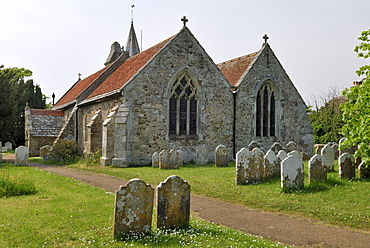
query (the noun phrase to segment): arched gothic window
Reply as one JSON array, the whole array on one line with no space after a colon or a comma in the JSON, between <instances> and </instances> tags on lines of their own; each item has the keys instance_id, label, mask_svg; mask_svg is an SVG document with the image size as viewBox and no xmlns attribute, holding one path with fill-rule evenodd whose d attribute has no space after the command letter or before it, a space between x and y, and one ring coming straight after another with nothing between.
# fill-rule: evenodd
<instances>
[{"instance_id":1,"label":"arched gothic window","mask_svg":"<svg viewBox=\"0 0 370 248\"><path fill-rule=\"evenodd\" d=\"M276 130L276 117L275 119L276 111L276 96L274 92L272 86L267 83L262 86L259 90L257 94L256 105L256 136L275 136Z\"/></svg>"},{"instance_id":2,"label":"arched gothic window","mask_svg":"<svg viewBox=\"0 0 370 248\"><path fill-rule=\"evenodd\" d=\"M169 135L197 135L197 106L198 102L197 95L197 90L193 82L186 74L179 77L174 83L170 91L169 106Z\"/></svg>"}]
</instances>

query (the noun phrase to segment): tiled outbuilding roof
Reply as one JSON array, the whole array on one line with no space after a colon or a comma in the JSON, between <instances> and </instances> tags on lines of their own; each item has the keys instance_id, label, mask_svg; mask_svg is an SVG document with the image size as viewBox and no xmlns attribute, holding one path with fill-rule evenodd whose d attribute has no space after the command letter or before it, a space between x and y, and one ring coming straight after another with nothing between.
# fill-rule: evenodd
<instances>
[{"instance_id":1,"label":"tiled outbuilding roof","mask_svg":"<svg viewBox=\"0 0 370 248\"><path fill-rule=\"evenodd\" d=\"M256 57L256 55L259 53L257 52L251 54L240 57L227 61L220 63L217 65L220 70L226 78L230 84L231 86L235 87L245 72L249 67Z\"/></svg>"}]
</instances>

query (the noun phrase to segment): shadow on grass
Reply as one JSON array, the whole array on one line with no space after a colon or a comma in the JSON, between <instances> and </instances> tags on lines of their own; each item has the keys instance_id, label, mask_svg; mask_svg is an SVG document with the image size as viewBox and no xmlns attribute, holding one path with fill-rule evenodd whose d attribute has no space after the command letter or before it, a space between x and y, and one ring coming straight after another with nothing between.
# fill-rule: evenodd
<instances>
[{"instance_id":1,"label":"shadow on grass","mask_svg":"<svg viewBox=\"0 0 370 248\"><path fill-rule=\"evenodd\" d=\"M326 180L316 181L304 186L304 188L302 189L290 188L292 189L285 189L281 191L284 193L293 193L310 194L329 190L334 187L345 185L345 182L339 179L333 178L329 178Z\"/></svg>"}]
</instances>

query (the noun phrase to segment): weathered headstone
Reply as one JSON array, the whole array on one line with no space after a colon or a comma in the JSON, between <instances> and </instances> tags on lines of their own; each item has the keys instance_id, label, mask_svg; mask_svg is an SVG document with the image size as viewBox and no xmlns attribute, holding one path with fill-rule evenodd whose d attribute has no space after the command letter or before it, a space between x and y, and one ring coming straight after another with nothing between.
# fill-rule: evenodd
<instances>
[{"instance_id":1,"label":"weathered headstone","mask_svg":"<svg viewBox=\"0 0 370 248\"><path fill-rule=\"evenodd\" d=\"M169 168L167 169L176 169L183 164L183 154L181 150L177 150L172 149L169 153Z\"/></svg>"},{"instance_id":2,"label":"weathered headstone","mask_svg":"<svg viewBox=\"0 0 370 248\"><path fill-rule=\"evenodd\" d=\"M20 166L28 166L29 164L29 150L28 148L24 146L21 146L15 149L15 165Z\"/></svg>"},{"instance_id":3,"label":"weathered headstone","mask_svg":"<svg viewBox=\"0 0 370 248\"><path fill-rule=\"evenodd\" d=\"M268 179L273 177L279 175L280 170L279 169L279 164L277 158L277 157L274 152L270 149L270 151L269 149L264 157L264 178L266 178Z\"/></svg>"},{"instance_id":4,"label":"weathered headstone","mask_svg":"<svg viewBox=\"0 0 370 248\"><path fill-rule=\"evenodd\" d=\"M113 233L115 238L122 238L123 236L138 233L149 232L151 229L154 194L154 189L150 185L139 179L131 179L126 186L121 186L120 190L116 191L114 214L114 218Z\"/></svg>"},{"instance_id":5,"label":"weathered headstone","mask_svg":"<svg viewBox=\"0 0 370 248\"><path fill-rule=\"evenodd\" d=\"M343 153L338 159L339 174L339 178L344 178L351 179L355 177L355 169L354 158L352 154L348 153Z\"/></svg>"},{"instance_id":6,"label":"weathered headstone","mask_svg":"<svg viewBox=\"0 0 370 248\"><path fill-rule=\"evenodd\" d=\"M324 157L318 154L315 154L308 162L308 183L313 183L311 182L326 180L327 178L327 172L326 161Z\"/></svg>"},{"instance_id":7,"label":"weathered headstone","mask_svg":"<svg viewBox=\"0 0 370 248\"><path fill-rule=\"evenodd\" d=\"M199 145L196 149L196 164L202 165L208 163L208 154L207 147L204 145Z\"/></svg>"},{"instance_id":8,"label":"weathered headstone","mask_svg":"<svg viewBox=\"0 0 370 248\"><path fill-rule=\"evenodd\" d=\"M287 154L285 150L281 150L279 151L278 151L277 155L277 159L279 163L280 164L287 156Z\"/></svg>"},{"instance_id":9,"label":"weathered headstone","mask_svg":"<svg viewBox=\"0 0 370 248\"><path fill-rule=\"evenodd\" d=\"M162 169L169 169L170 167L170 156L169 152L166 149L162 150L159 154L159 168Z\"/></svg>"},{"instance_id":10,"label":"weathered headstone","mask_svg":"<svg viewBox=\"0 0 370 248\"><path fill-rule=\"evenodd\" d=\"M242 148L236 155L236 184L243 185L257 182L262 180L264 172L263 159L263 152L258 148L253 149L253 151L250 151L246 148Z\"/></svg>"},{"instance_id":11,"label":"weathered headstone","mask_svg":"<svg viewBox=\"0 0 370 248\"><path fill-rule=\"evenodd\" d=\"M339 156L345 153L349 153L353 155L354 155L357 150L357 146L353 146L349 148L341 148L339 151ZM346 137L344 137L340 139L339 143L339 147L340 147L342 143L346 140Z\"/></svg>"},{"instance_id":12,"label":"weathered headstone","mask_svg":"<svg viewBox=\"0 0 370 248\"><path fill-rule=\"evenodd\" d=\"M152 155L152 167L157 168L159 167L159 156L158 152L154 152Z\"/></svg>"},{"instance_id":13,"label":"weathered headstone","mask_svg":"<svg viewBox=\"0 0 370 248\"><path fill-rule=\"evenodd\" d=\"M303 161L297 156L290 155L281 162L281 186L283 190L292 189L302 189L304 186L304 176L303 165Z\"/></svg>"},{"instance_id":14,"label":"weathered headstone","mask_svg":"<svg viewBox=\"0 0 370 248\"><path fill-rule=\"evenodd\" d=\"M334 151L334 160L337 160L339 156L339 149L338 144L334 143L333 142L332 147Z\"/></svg>"},{"instance_id":15,"label":"weathered headstone","mask_svg":"<svg viewBox=\"0 0 370 248\"><path fill-rule=\"evenodd\" d=\"M12 150L12 143L10 142L6 142L5 144L5 148L6 146L8 150Z\"/></svg>"},{"instance_id":16,"label":"weathered headstone","mask_svg":"<svg viewBox=\"0 0 370 248\"><path fill-rule=\"evenodd\" d=\"M334 150L331 145L327 144L322 148L321 152L321 156L323 156L325 160L325 162L328 172L330 172L334 171Z\"/></svg>"},{"instance_id":17,"label":"weathered headstone","mask_svg":"<svg viewBox=\"0 0 370 248\"><path fill-rule=\"evenodd\" d=\"M274 143L273 144L270 149L276 154L279 154L277 153L281 150L284 150L280 143L276 142Z\"/></svg>"},{"instance_id":18,"label":"weathered headstone","mask_svg":"<svg viewBox=\"0 0 370 248\"><path fill-rule=\"evenodd\" d=\"M49 154L52 148L50 145L46 145L41 147L40 148L40 156L41 158L45 158L45 155Z\"/></svg>"},{"instance_id":19,"label":"weathered headstone","mask_svg":"<svg viewBox=\"0 0 370 248\"><path fill-rule=\"evenodd\" d=\"M227 146L222 145L218 145L215 150L215 167L227 167L228 165L229 159L228 155L228 151L226 147Z\"/></svg>"},{"instance_id":20,"label":"weathered headstone","mask_svg":"<svg viewBox=\"0 0 370 248\"><path fill-rule=\"evenodd\" d=\"M177 155L177 159L178 157L177 162L177 166L176 166L177 168L183 165L184 161L184 154L182 150L178 150L176 151Z\"/></svg>"},{"instance_id":21,"label":"weathered headstone","mask_svg":"<svg viewBox=\"0 0 370 248\"><path fill-rule=\"evenodd\" d=\"M180 177L174 175L168 177L165 181L160 183L157 187L156 206L157 204L157 228L163 229L166 228L183 228L189 226L190 210L190 185Z\"/></svg>"},{"instance_id":22,"label":"weathered headstone","mask_svg":"<svg viewBox=\"0 0 370 248\"><path fill-rule=\"evenodd\" d=\"M249 145L248 146L249 151L251 151L255 148L260 148L260 146L258 142L256 141L251 141Z\"/></svg>"},{"instance_id":23,"label":"weathered headstone","mask_svg":"<svg viewBox=\"0 0 370 248\"><path fill-rule=\"evenodd\" d=\"M287 153L292 152L290 151L298 150L298 146L297 145L294 141L290 141L286 146Z\"/></svg>"},{"instance_id":24,"label":"weathered headstone","mask_svg":"<svg viewBox=\"0 0 370 248\"><path fill-rule=\"evenodd\" d=\"M358 167L358 177L362 179L369 179L370 177L370 166L367 166L365 161L362 161Z\"/></svg>"},{"instance_id":25,"label":"weathered headstone","mask_svg":"<svg viewBox=\"0 0 370 248\"><path fill-rule=\"evenodd\" d=\"M321 156L321 152L322 148L326 145L322 144L316 144L314 145L315 149L315 154L320 154Z\"/></svg>"},{"instance_id":26,"label":"weathered headstone","mask_svg":"<svg viewBox=\"0 0 370 248\"><path fill-rule=\"evenodd\" d=\"M286 155L289 156L295 156L302 160L303 160L303 154L300 152L296 150L294 150L290 152Z\"/></svg>"},{"instance_id":27,"label":"weathered headstone","mask_svg":"<svg viewBox=\"0 0 370 248\"><path fill-rule=\"evenodd\" d=\"M8 152L8 148L6 147L2 147L1 149L1 153L7 153Z\"/></svg>"}]
</instances>

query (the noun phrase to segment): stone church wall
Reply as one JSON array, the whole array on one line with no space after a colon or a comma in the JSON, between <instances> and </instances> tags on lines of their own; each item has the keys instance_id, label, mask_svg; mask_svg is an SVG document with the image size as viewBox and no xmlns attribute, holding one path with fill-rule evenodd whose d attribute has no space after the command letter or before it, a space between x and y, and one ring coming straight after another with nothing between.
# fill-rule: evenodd
<instances>
[{"instance_id":1,"label":"stone church wall","mask_svg":"<svg viewBox=\"0 0 370 248\"><path fill-rule=\"evenodd\" d=\"M290 141L295 141L298 145L298 147L309 154L313 154L313 131L306 112L306 106L300 95L271 49L267 45L255 62L247 75L239 86L237 95L236 128L236 150L240 150L241 148L246 146L253 140L258 141L266 151L275 142L279 142L284 146ZM276 102L276 135L264 137L262 136L256 136L256 101L257 93L261 85L267 81L276 86L277 101Z\"/></svg>"}]
</instances>

